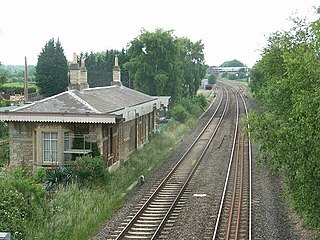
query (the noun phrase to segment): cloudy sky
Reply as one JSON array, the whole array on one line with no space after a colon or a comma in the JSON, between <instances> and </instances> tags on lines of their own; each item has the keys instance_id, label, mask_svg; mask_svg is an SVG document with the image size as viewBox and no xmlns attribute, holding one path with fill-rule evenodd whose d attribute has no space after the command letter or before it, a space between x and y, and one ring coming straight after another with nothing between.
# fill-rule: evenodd
<instances>
[{"instance_id":1,"label":"cloudy sky","mask_svg":"<svg viewBox=\"0 0 320 240\"><path fill-rule=\"evenodd\" d=\"M1 0L0 5L1 10L0 19L0 60L4 65L15 64L24 64L24 56L27 56L28 64L36 64L39 53L48 40L52 38L59 38L64 49L67 59L71 61L73 52L97 52L112 49L120 50L126 47L130 41L139 35L142 29L153 32L157 27L166 30L174 30L174 34L179 37L186 37L194 41L201 40L205 46L204 50L206 63L210 65L219 65L226 61L236 59L241 61L251 68L260 57L260 51L265 45L267 37L273 32L280 30L288 30L291 25L289 18L293 16L304 17L311 21L317 17L314 8L320 6L320 0L197 0L193 1L165 0L77 0L57 0L53 1L41 0Z\"/></svg>"}]
</instances>

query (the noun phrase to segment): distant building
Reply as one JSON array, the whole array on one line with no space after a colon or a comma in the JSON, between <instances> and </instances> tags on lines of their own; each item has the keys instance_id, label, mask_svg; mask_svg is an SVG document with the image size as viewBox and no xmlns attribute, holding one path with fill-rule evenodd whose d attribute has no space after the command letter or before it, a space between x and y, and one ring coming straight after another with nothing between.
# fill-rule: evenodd
<instances>
[{"instance_id":1,"label":"distant building","mask_svg":"<svg viewBox=\"0 0 320 240\"><path fill-rule=\"evenodd\" d=\"M9 124L10 165L18 165L22 162L26 163L33 167L51 167L68 165L75 157L93 153L95 151L102 155L107 167L111 169L118 166L124 160L136 149L148 142L150 133L155 132L156 128L156 112L163 107L168 107L170 96L159 97L151 96L123 86L121 82L121 71L116 56L113 71L113 81L111 86L90 88L87 82L87 70L82 59L79 67L75 54L70 69L70 83L67 91L31 104L25 105L16 109L0 112L0 121L5 121Z\"/></svg>"}]
</instances>

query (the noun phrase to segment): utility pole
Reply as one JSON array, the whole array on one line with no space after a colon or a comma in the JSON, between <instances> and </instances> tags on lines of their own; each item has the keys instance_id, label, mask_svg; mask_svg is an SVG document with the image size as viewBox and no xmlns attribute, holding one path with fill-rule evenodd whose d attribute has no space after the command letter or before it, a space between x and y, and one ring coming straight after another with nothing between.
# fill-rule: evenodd
<instances>
[{"instance_id":1,"label":"utility pole","mask_svg":"<svg viewBox=\"0 0 320 240\"><path fill-rule=\"evenodd\" d=\"M24 79L24 91L25 101L28 101L28 79L27 64L27 58L25 55L25 64Z\"/></svg>"}]
</instances>

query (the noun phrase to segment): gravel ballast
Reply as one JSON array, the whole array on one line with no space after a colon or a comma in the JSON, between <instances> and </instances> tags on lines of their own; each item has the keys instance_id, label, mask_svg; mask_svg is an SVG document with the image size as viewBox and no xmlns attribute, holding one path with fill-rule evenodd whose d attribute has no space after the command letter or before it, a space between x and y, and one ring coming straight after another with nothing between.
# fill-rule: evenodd
<instances>
[{"instance_id":1,"label":"gravel ballast","mask_svg":"<svg viewBox=\"0 0 320 240\"><path fill-rule=\"evenodd\" d=\"M183 210L179 213L180 221L177 221L170 229L170 234L167 235L167 239L208 239L214 227L216 217L216 213L212 211L212 204L217 207L220 200L217 193L223 184L226 173L225 162L229 157L230 153L227 149L231 142L230 136L233 134L232 121L223 125L219 134L212 144L206 158L195 173L194 178L188 188L188 194ZM262 166L256 165L257 157L253 155L253 179L252 234L252 239L313 239L314 236L311 231L303 230L301 226L301 221L291 212L288 204L284 197L284 193L282 189L283 181L280 175L272 175ZM188 147L199 133L214 110L217 103L199 119L194 129L190 130L178 144L169 157L159 168L152 177L146 179L144 184L137 187L136 192L132 194L121 209L118 210L111 219L106 222L92 239L109 239L119 228L126 217L135 213L135 209L146 195L149 195L151 191L166 175L185 152Z\"/></svg>"}]
</instances>

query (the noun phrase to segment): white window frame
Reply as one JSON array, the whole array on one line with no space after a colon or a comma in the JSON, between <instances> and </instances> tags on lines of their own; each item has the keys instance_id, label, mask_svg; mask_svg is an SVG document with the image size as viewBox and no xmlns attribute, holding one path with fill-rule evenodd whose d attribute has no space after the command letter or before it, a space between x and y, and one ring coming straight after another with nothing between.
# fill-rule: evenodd
<instances>
[{"instance_id":1,"label":"white window frame","mask_svg":"<svg viewBox=\"0 0 320 240\"><path fill-rule=\"evenodd\" d=\"M56 131L45 131L43 132L42 133L42 146L43 162L46 163L58 162L59 156L58 146L59 140L58 132ZM48 159L48 155L45 153L49 153L49 157Z\"/></svg>"}]
</instances>

